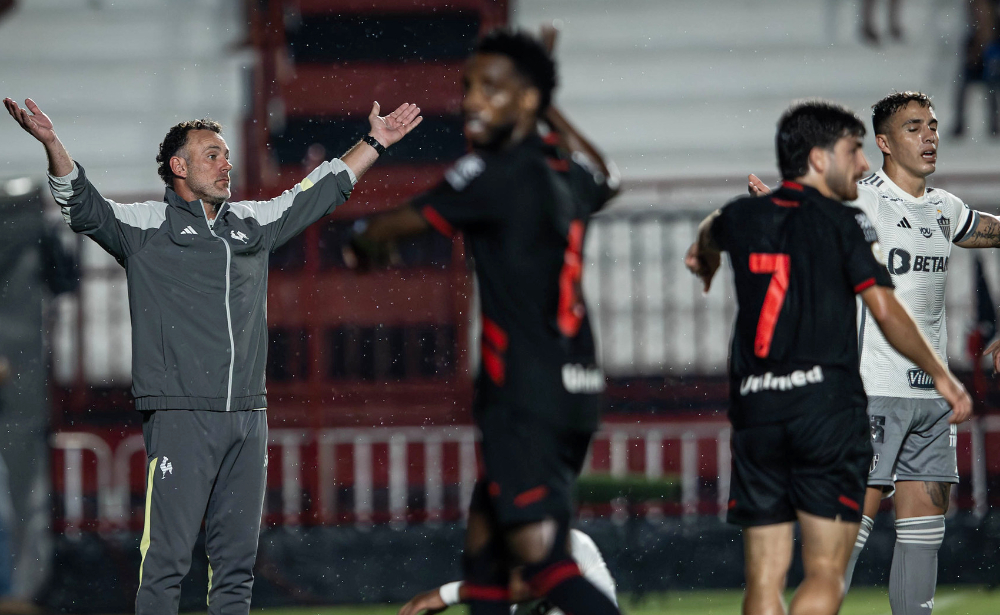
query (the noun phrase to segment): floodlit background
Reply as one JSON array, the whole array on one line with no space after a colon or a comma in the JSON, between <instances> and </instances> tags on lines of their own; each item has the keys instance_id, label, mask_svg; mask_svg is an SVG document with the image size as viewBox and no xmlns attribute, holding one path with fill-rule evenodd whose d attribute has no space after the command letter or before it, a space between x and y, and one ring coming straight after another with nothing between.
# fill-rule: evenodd
<instances>
[{"instance_id":1,"label":"floodlit background","mask_svg":"<svg viewBox=\"0 0 1000 615\"><path fill-rule=\"evenodd\" d=\"M705 297L680 262L700 218L744 190L748 172L774 183L773 125L792 99L819 96L845 103L868 120L872 103L893 90L920 89L932 95L941 123L940 162L931 183L988 212L1000 210L1000 141L990 79L966 70L970 36L995 43L986 61L1000 80L1000 45L990 2L975 0L901 0L898 38L879 0L867 35L860 18L863 0L183 0L0 0L0 97L33 98L54 121L60 138L106 197L126 203L163 196L154 161L158 145L171 124L206 116L222 122L233 157L234 198L267 198L292 185L325 157L339 156L364 133L372 99L389 109L408 101L421 105L426 121L360 182L350 202L273 255L269 286L270 345L268 383L272 449L254 605L392 603L457 576L460 527L476 470L476 435L470 424L471 382L478 361L477 308L461 242L421 236L402 247L402 265L361 275L345 268L339 249L356 218L397 205L433 184L465 147L459 119L461 65L479 33L505 23L535 30L542 22L558 21L559 105L620 166L626 190L589 228L584 286L609 380L604 427L594 444L578 494L580 525L597 539L621 588L664 612L711 613L732 591L686 612L659 591L740 587L739 533L719 521L728 494L727 345L735 307L727 272ZM0 117L0 355L9 359L12 376L0 388L1 439L11 499L0 507L0 596L7 563L11 569L8 598L71 612L128 612L136 586L145 476L139 421L128 393L132 349L124 270L96 245L65 230L44 185L45 152L13 122ZM977 397L977 417L960 431L960 473L940 575L948 583L996 584L999 533L991 511L1000 475L1000 397L969 342L990 335L1000 284L1000 258L992 251L953 251L948 292L949 359ZM884 513L859 566L858 584L885 585L892 546L891 513ZM205 564L201 555L184 585L184 608L203 609ZM885 594L876 589L852 598L860 612L887 612ZM979 595L963 586L935 612L977 612L954 596ZM881 159L869 136L865 150L874 169Z\"/></svg>"}]
</instances>

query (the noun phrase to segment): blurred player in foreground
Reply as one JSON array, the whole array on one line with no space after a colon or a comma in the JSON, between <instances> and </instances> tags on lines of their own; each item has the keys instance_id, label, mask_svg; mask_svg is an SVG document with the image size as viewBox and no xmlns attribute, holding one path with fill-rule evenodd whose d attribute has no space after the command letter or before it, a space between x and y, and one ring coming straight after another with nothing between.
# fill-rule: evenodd
<instances>
[{"instance_id":1,"label":"blurred player in foreground","mask_svg":"<svg viewBox=\"0 0 1000 615\"><path fill-rule=\"evenodd\" d=\"M177 614L182 580L191 566L192 552L204 520L209 568L208 614L245 615L249 612L266 479L267 441L265 369L267 343L266 302L269 253L347 200L356 181L372 166L381 151L400 140L421 121L418 107L404 104L383 118L376 102L369 117L371 131L341 157L325 162L294 187L270 201L231 202L229 151L218 123L208 120L185 121L170 128L159 148L159 173L166 186L163 200L123 205L104 198L58 139L52 122L30 98L23 110L10 98L3 101L12 118L45 147L50 188L72 230L91 237L126 269L132 332L132 393L143 416L142 427L147 458L146 506L136 606L137 615Z\"/></svg>"},{"instance_id":2,"label":"blurred player in foreground","mask_svg":"<svg viewBox=\"0 0 1000 615\"><path fill-rule=\"evenodd\" d=\"M480 41L464 68L464 131L474 151L458 161L437 187L406 205L361 223L353 244L358 255L385 253L380 247L394 239L434 229L449 236L461 231L475 262L482 313L482 363L476 384L474 419L481 432L484 475L476 486L471 503L463 560L464 580L462 596L474 615L509 615L509 572L517 565L533 594L574 615L615 615L617 605L583 576L568 552L571 491L599 420L599 398L605 379L595 360L594 341L580 291L583 240L589 217L614 195L616 182L597 151L549 104L556 81L556 66L545 46L532 36L496 30ZM552 127L549 136L567 146L571 155L546 143L537 131L540 119Z\"/></svg>"},{"instance_id":3,"label":"blurred player in foreground","mask_svg":"<svg viewBox=\"0 0 1000 615\"><path fill-rule=\"evenodd\" d=\"M597 546L588 535L578 529L571 529L569 537L570 555L577 564L581 575L587 579L617 605L615 582ZM463 601L463 582L455 581L415 596L400 609L398 615L418 615L422 612L437 613ZM534 599L530 589L521 578L520 572L515 570L511 575L510 598L512 615L561 615L561 612L545 599Z\"/></svg>"},{"instance_id":4,"label":"blurred player in foreground","mask_svg":"<svg viewBox=\"0 0 1000 615\"><path fill-rule=\"evenodd\" d=\"M859 294L891 344L934 378L935 385L957 414L968 413L972 402L893 294L890 276L882 264L875 230L864 213L840 202L857 198L857 181L869 167L861 148L865 127L849 109L819 101L793 105L779 120L776 142L782 185L770 196L740 198L705 218L685 264L704 281L706 292L719 265L721 251L729 252L740 307L732 342L730 368L733 474L728 520L744 527L747 586L743 613L767 614L784 613L782 594L792 555L794 521L800 523L805 577L790 605L791 613L836 614L843 596L843 575L858 531L871 453L865 395L858 369L855 294Z\"/></svg>"},{"instance_id":5,"label":"blurred player in foreground","mask_svg":"<svg viewBox=\"0 0 1000 615\"><path fill-rule=\"evenodd\" d=\"M879 327L872 326L869 311L861 305L859 330L860 364L866 394L874 454L870 466L862 523L845 577L849 588L855 565L872 528L882 498L894 497L896 538L889 583L890 604L894 614L931 613L937 578L938 552L945 533L944 515L949 508L951 484L958 482L956 427L970 415L953 411L935 389L932 377L890 346ZM1000 221L995 216L970 209L961 199L945 191L927 187L927 179L936 169L939 125L929 96L919 92L892 93L873 105L872 121L876 142L883 155L882 169L859 182L857 198L849 204L864 211L876 229L882 248L883 261L891 275L897 297L905 305L938 354L946 360L947 338L945 306L945 289L952 244L965 248L1000 247ZM751 192L764 192L758 179L751 175Z\"/></svg>"}]
</instances>

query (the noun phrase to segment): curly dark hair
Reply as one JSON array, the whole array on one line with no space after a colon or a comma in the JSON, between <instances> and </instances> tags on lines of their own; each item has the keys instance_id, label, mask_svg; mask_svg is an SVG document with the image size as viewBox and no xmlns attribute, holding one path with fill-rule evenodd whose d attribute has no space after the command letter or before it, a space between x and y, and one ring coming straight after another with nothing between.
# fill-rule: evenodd
<instances>
[{"instance_id":1,"label":"curly dark hair","mask_svg":"<svg viewBox=\"0 0 1000 615\"><path fill-rule=\"evenodd\" d=\"M519 74L540 92L540 103L537 113L540 117L548 108L551 102L553 92L557 84L556 64L537 37L522 31L517 31L501 28L489 32L478 43L474 53L481 54L499 54L510 58Z\"/></svg>"},{"instance_id":2,"label":"curly dark hair","mask_svg":"<svg viewBox=\"0 0 1000 615\"><path fill-rule=\"evenodd\" d=\"M156 161L159 165L158 174L168 187L172 187L175 176L170 168L170 160L186 143L188 133L193 130L210 130L221 135L222 127L220 123L207 118L182 122L170 128L160 146Z\"/></svg>"},{"instance_id":3,"label":"curly dark hair","mask_svg":"<svg viewBox=\"0 0 1000 615\"><path fill-rule=\"evenodd\" d=\"M917 102L921 107L934 109L930 96L918 91L905 91L903 92L894 92L881 99L872 106L873 111L872 120L873 129L875 134L885 134L889 129L889 121L894 114L905 107L911 102Z\"/></svg>"},{"instance_id":4,"label":"curly dark hair","mask_svg":"<svg viewBox=\"0 0 1000 615\"><path fill-rule=\"evenodd\" d=\"M810 151L815 147L826 149L832 148L840 138L847 136L863 137L866 132L864 124L850 109L836 103L822 100L808 100L793 104L779 119L776 137L776 146L779 169L783 179L792 179L804 176L808 170L808 159Z\"/></svg>"}]
</instances>

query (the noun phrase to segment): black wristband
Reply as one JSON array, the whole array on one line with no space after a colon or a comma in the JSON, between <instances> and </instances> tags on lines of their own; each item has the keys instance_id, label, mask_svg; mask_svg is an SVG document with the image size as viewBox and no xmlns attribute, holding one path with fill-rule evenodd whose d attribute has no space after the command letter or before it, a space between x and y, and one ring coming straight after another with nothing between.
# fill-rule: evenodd
<instances>
[{"instance_id":1,"label":"black wristband","mask_svg":"<svg viewBox=\"0 0 1000 615\"><path fill-rule=\"evenodd\" d=\"M377 154L380 156L386 152L386 148L373 137L367 134L362 137L362 141L369 145L376 150Z\"/></svg>"}]
</instances>

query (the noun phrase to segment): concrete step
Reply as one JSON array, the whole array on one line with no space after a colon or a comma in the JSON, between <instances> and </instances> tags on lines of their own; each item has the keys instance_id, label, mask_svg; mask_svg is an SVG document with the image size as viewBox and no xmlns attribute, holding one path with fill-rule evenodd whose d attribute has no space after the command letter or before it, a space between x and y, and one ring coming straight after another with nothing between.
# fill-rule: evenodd
<instances>
[{"instance_id":1,"label":"concrete step","mask_svg":"<svg viewBox=\"0 0 1000 615\"><path fill-rule=\"evenodd\" d=\"M716 0L710 4L693 0L619 0L613 3L595 0L521 0L513 16L520 26L533 29L544 21L562 20L562 32L557 50L562 82L555 99L598 145L615 158L626 178L674 178L743 175L753 169L774 175L773 127L780 114L796 98L825 97L849 105L868 123L871 104L893 90L919 89L933 95L942 129L940 173L995 173L1000 163L998 142L986 136L983 92L971 93L967 115L971 126L967 140L950 139L956 113L953 101L966 9L962 0L908 0L903 11L905 40L872 48L857 40L857 4L829 0ZM866 152L874 168L880 165L881 156L869 135Z\"/></svg>"},{"instance_id":2,"label":"concrete step","mask_svg":"<svg viewBox=\"0 0 1000 615\"><path fill-rule=\"evenodd\" d=\"M223 123L236 160L241 159L241 122L247 97L244 68L252 64L252 54L234 45L244 37L240 5L223 0L178 0L167 3L151 0L23 0L0 24L0 55L11 69L0 72L0 96L15 98L22 106L24 98L31 96L54 121L58 134L72 155L84 165L100 190L109 198L162 193L162 184L156 174L155 156L166 131L177 122L207 116ZM0 178L43 175L47 164L42 148L9 119L0 119Z\"/></svg>"},{"instance_id":3,"label":"concrete step","mask_svg":"<svg viewBox=\"0 0 1000 615\"><path fill-rule=\"evenodd\" d=\"M533 29L545 22L558 20L564 25L558 48L570 54L584 48L608 50L618 48L647 52L693 49L743 48L774 44L824 45L835 42L855 42L858 28L858 3L835 0L714 0L709 3L699 0L615 0L521 0L516 5L511 20L523 27ZM905 44L925 44L927 39L949 34L964 18L965 4L963 0L908 0L902 12ZM876 18L880 24L884 14L880 11Z\"/></svg>"},{"instance_id":4,"label":"concrete step","mask_svg":"<svg viewBox=\"0 0 1000 615\"><path fill-rule=\"evenodd\" d=\"M145 58L162 67L183 60L214 60L220 50L236 44L244 38L242 23L244 19L238 3L215 0L172 0L168 3L151 0L104 1L66 0L23 0L0 24L0 47L6 60L48 60L71 65L76 61L132 61Z\"/></svg>"}]
</instances>

